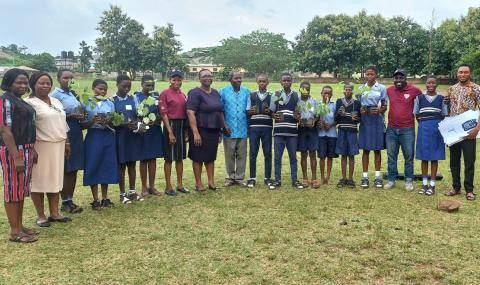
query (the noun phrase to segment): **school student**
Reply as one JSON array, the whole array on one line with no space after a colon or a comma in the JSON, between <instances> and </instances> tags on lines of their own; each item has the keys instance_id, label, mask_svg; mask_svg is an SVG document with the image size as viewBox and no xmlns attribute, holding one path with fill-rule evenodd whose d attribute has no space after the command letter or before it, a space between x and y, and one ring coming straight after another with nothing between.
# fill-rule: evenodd
<instances>
[{"instance_id":1,"label":"school student","mask_svg":"<svg viewBox=\"0 0 480 285\"><path fill-rule=\"evenodd\" d=\"M285 147L288 153L290 164L292 186L297 189L304 189L303 185L297 180L297 160L296 155L298 140L298 135L297 122L300 116L296 115L296 110L299 99L298 94L291 89L293 79L291 74L287 73L282 73L281 80L282 90L276 92L271 101L270 108L274 113L275 122L273 130L274 140L274 154L275 176L275 181L270 184L269 189L274 190L281 187L281 176L282 158Z\"/></svg>"},{"instance_id":2,"label":"school student","mask_svg":"<svg viewBox=\"0 0 480 285\"><path fill-rule=\"evenodd\" d=\"M164 156L164 147L163 149L164 138L161 127L161 117L158 110L159 100L159 96L158 92L154 92L155 86L154 78L150 75L144 75L141 79L141 84L142 90L135 93L134 95L137 106L151 97L153 103L145 106L148 109L149 113L155 114L156 119L149 123L149 129L144 132L141 136L142 143L141 144L140 173L142 192L141 191L142 197L146 197L150 195L158 195L162 194L155 188L156 162L156 158L160 158ZM147 185L147 176L148 178L148 188Z\"/></svg>"},{"instance_id":3,"label":"school student","mask_svg":"<svg viewBox=\"0 0 480 285\"><path fill-rule=\"evenodd\" d=\"M83 180L84 186L90 186L92 192L93 200L91 204L93 210L101 210L102 207L111 207L114 205L108 197L108 184L115 184L119 182L119 174L116 145L115 130L110 126L111 122L109 115L115 111L114 103L110 100L104 98L107 93L108 86L104 80L96 79L92 84L92 89L95 97L89 99L89 103L85 107L87 114L87 122L85 126L88 130L86 135L84 144L85 156L85 164ZM99 203L98 190L99 183L101 186L101 191L102 199Z\"/></svg>"},{"instance_id":4,"label":"school student","mask_svg":"<svg viewBox=\"0 0 480 285\"><path fill-rule=\"evenodd\" d=\"M362 172L361 188L369 188L369 183L368 172L370 151L374 152L375 162L374 160L375 174L374 186L377 188L383 188L383 181L381 175L381 150L385 149L385 131L384 114L387 109L388 98L386 92L386 87L376 81L378 70L373 66L368 66L365 71L367 82L359 87L360 91L359 98L361 105L361 120L359 128L359 148L363 150L362 160L363 174Z\"/></svg>"},{"instance_id":5,"label":"school student","mask_svg":"<svg viewBox=\"0 0 480 285\"><path fill-rule=\"evenodd\" d=\"M247 103L247 111L249 118L249 161L250 177L247 182L247 187L252 188L256 186L256 168L257 158L261 142L264 159L264 184L268 186L271 182L272 158L272 133L273 123L269 107L272 99L272 93L267 90L269 82L267 74L259 74L256 79L258 87L258 91L252 92Z\"/></svg>"},{"instance_id":6,"label":"school student","mask_svg":"<svg viewBox=\"0 0 480 285\"><path fill-rule=\"evenodd\" d=\"M319 184L316 177L317 162L316 153L318 149L318 132L316 126L316 113L317 101L310 96L310 84L307 80L300 84L300 99L297 108L299 110L300 116L298 131L298 145L297 149L301 155L301 163L300 161L303 177L302 185L308 188L310 184L314 188L319 188ZM309 182L308 177L307 157L309 157L312 174L312 178L311 183Z\"/></svg>"},{"instance_id":7,"label":"school student","mask_svg":"<svg viewBox=\"0 0 480 285\"><path fill-rule=\"evenodd\" d=\"M354 163L354 156L359 154L357 131L357 125L360 119L360 102L352 97L354 86L350 84L346 84L344 87L344 98L341 98L336 101L336 108L335 119L338 129L338 136L336 146L336 153L341 156L341 165L342 177L338 182L337 187L346 187L355 188L355 182L353 181ZM348 159L349 168L348 179L346 174L347 160Z\"/></svg>"},{"instance_id":8,"label":"school student","mask_svg":"<svg viewBox=\"0 0 480 285\"><path fill-rule=\"evenodd\" d=\"M335 121L334 119L336 111L336 105L334 102L330 102L333 94L333 88L327 85L322 88L321 94L322 94L323 103L327 105L330 111L329 113L321 117L318 123L318 157L320 160L320 169L322 185L328 185L330 181L333 158L337 158L338 156L335 151L337 139L337 130L335 126ZM325 165L327 169L325 174Z\"/></svg>"},{"instance_id":9,"label":"school student","mask_svg":"<svg viewBox=\"0 0 480 285\"><path fill-rule=\"evenodd\" d=\"M142 154L141 152L142 140L141 134L133 131L138 129L138 121L135 98L127 93L131 90L131 79L126 75L119 75L116 80L117 84L117 91L112 99L117 113L123 114L125 123L116 128L116 135L118 159L120 166L120 179L119 183L120 193L120 202L127 205L131 200L142 201L145 199L138 195L135 190L136 172L136 161L141 160ZM128 194L125 190L125 172L128 167L129 187Z\"/></svg>"},{"instance_id":10,"label":"school student","mask_svg":"<svg viewBox=\"0 0 480 285\"><path fill-rule=\"evenodd\" d=\"M445 145L442 137L438 129L438 124L448 113L448 107L445 103L442 95L437 94L436 90L437 86L437 80L435 76L428 76L426 83L427 92L416 97L414 103L414 107L413 112L418 122L418 132L416 144L416 159L421 160L422 176L422 186L418 193L430 196L435 195L435 187L438 164L438 160L445 160ZM431 167L431 176L430 183L428 183L428 165L430 161Z\"/></svg>"}]
</instances>

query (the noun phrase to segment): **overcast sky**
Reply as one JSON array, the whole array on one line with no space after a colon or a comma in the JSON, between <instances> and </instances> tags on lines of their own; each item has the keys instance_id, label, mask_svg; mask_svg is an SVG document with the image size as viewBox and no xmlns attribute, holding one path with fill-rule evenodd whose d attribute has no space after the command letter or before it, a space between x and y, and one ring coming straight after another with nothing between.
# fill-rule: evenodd
<instances>
[{"instance_id":1,"label":"overcast sky","mask_svg":"<svg viewBox=\"0 0 480 285\"><path fill-rule=\"evenodd\" d=\"M163 26L167 23L172 23L185 51L192 48L217 45L224 38L231 36L237 37L257 29L264 28L277 33L284 33L289 40L293 40L315 15L346 13L352 15L365 8L369 14L380 14L387 18L397 15L407 16L424 26L428 26L433 8L435 11L437 25L447 18L457 18L467 14L468 7L479 6L479 0L448 0L426 1L410 0L396 1L374 0L336 0L332 1L318 0L299 0L283 1L263 0L259 1L247 0L168 0L120 0L116 1L94 0L0 0L2 11L2 22L0 26L0 45L15 44L28 46L28 52L35 53L46 51L58 56L61 50L73 50L77 53L80 40L84 40L92 46L98 34L96 28L103 10L109 9L110 3L118 5L130 16L143 24L147 33L152 30L153 25Z\"/></svg>"}]
</instances>

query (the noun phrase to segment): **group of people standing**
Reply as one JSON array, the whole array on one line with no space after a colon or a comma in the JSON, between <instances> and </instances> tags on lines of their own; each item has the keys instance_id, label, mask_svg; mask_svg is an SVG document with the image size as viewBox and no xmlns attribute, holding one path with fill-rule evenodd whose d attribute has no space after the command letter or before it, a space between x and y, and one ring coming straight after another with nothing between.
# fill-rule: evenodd
<instances>
[{"instance_id":1,"label":"group of people standing","mask_svg":"<svg viewBox=\"0 0 480 285\"><path fill-rule=\"evenodd\" d=\"M369 153L374 151L375 188L393 189L397 177L397 158L401 147L405 161L405 189L413 191L413 164L415 145L414 117L419 121L415 158L422 161L422 185L419 194L434 195L438 160L445 160L445 146L437 125L446 115L457 115L469 110L478 110L480 103L480 87L471 81L471 69L467 64L458 68L458 83L450 88L446 97L436 92L436 77L428 76L425 93L407 82L407 73L400 68L393 73L394 85L388 88L377 82L377 69L372 66L365 70L367 82L360 86L357 96L353 85L345 84L342 98L332 102L333 88L325 85L321 93L322 99L318 101L310 95L310 84L307 80L300 84L300 94L291 89L293 78L288 72L281 75L281 91L268 92L269 79L265 73L257 76L258 91L253 92L242 86L242 73L234 71L229 74L230 85L218 91L212 88L213 74L205 69L199 72L200 86L189 91L187 97L181 90L183 74L177 70L170 73L170 87L160 93L155 92L155 79L148 75L142 77L141 90L130 96L131 80L126 74L117 76L115 95L107 97L108 83L98 78L91 85L93 96L84 103L71 88L73 72L61 69L57 75L59 86L52 92L53 80L47 72L37 72L29 77L23 70L11 69L4 74L1 87L5 92L0 98L0 158L3 174L5 208L11 228L10 240L16 242L32 242L38 239L38 231L23 226L22 218L24 198L30 194L37 213L36 225L47 228L56 222L68 222L72 219L61 214L59 209L60 197L63 212L78 213L84 210L73 201L78 170L84 170L83 185L90 186L93 200L91 206L94 211L113 206L108 191L108 184L118 184L120 189L119 202L126 205L152 195L162 195L155 187L156 158L164 158L165 194L172 196L190 193L183 183L183 161L188 156L192 160L196 192L217 191L214 175L218 146L223 139L226 172L225 187L236 185L254 188L257 183L257 158L261 145L264 156L264 184L272 190L282 187L282 162L284 149L288 154L292 187L301 189L329 184L333 159L341 155L341 177L337 187L353 187L354 157L363 149L361 188L369 188ZM473 186L476 139L480 127L478 123L466 139L450 147L453 189L445 195L452 196L460 193L460 159L463 151L465 163L465 190L467 200L474 200ZM388 182L384 185L381 174L381 151L386 148L388 157ZM136 161L140 163L141 192L136 191ZM297 151L300 155L302 182L297 179ZM250 176L246 180L247 148L249 153ZM176 187L171 180L173 162L176 170ZM46 216L44 206L45 195L48 201L50 216ZM207 184L202 183L202 173L204 165L207 173ZM143 118L147 113L154 115L141 127ZM317 155L320 160L320 179L317 179ZM114 124L116 115L121 115L121 123ZM308 159L311 167L311 181L308 177ZM383 119L388 108L388 125ZM272 147L274 174L272 179ZM128 189L124 178L128 174ZM428 176L429 161L432 170Z\"/></svg>"}]
</instances>

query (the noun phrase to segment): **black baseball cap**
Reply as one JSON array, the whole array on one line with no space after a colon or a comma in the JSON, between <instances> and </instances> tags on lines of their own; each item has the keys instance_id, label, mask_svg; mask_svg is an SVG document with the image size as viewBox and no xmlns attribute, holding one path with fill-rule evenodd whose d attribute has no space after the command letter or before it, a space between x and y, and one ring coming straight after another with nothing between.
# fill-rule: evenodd
<instances>
[{"instance_id":1,"label":"black baseball cap","mask_svg":"<svg viewBox=\"0 0 480 285\"><path fill-rule=\"evenodd\" d=\"M398 75L396 74L400 74L404 76L407 76L407 72L403 69L399 68L398 70L397 68L393 74L393 76Z\"/></svg>"},{"instance_id":2,"label":"black baseball cap","mask_svg":"<svg viewBox=\"0 0 480 285\"><path fill-rule=\"evenodd\" d=\"M171 78L175 77L179 77L183 78L184 77L182 72L178 70L173 70L172 72L171 70L169 77Z\"/></svg>"}]
</instances>

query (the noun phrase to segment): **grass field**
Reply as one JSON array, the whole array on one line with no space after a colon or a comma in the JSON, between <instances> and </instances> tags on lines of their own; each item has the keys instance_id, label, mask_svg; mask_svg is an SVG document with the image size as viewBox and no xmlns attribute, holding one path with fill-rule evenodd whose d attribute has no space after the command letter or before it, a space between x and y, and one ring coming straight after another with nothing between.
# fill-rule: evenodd
<instances>
[{"instance_id":1,"label":"grass field","mask_svg":"<svg viewBox=\"0 0 480 285\"><path fill-rule=\"evenodd\" d=\"M436 205L450 185L448 160L440 163L440 171L447 179L438 183L438 194L432 198L404 191L402 182L397 183L397 189L391 191L377 190L338 190L333 186L298 191L286 186L275 192L261 186L256 189L228 188L216 193L182 195L177 197L160 196L130 205L120 205L95 213L87 207L92 198L89 189L82 186L81 173L77 184L76 201L86 208L83 214L75 215L72 223L41 229L40 241L25 246L6 241L8 226L4 210L0 210L0 232L6 239L0 239L0 284L476 284L480 278L478 249L480 245L478 234L480 219L477 202L466 202L463 196L455 197L464 204L458 213L448 214L436 210ZM222 145L215 168L217 185L221 185L225 176ZM35 215L31 200L27 199L24 221L27 226L34 225ZM194 185L191 163L188 159L185 164L185 185L192 189ZM157 162L157 188L164 188L163 159ZM336 183L340 174L339 161L335 160L331 184ZM283 170L284 185L289 185L289 167L285 159ZM114 202L118 201L118 186L113 186L108 189ZM355 180L360 178L360 157L357 157ZM320 85L312 85L314 97L319 98ZM188 90L198 83L186 82L183 89ZM259 179L263 179L262 166L258 166ZM162 89L167 83L157 83L157 89ZM400 157L399 170L403 172L403 161ZM419 163L415 162L415 171L419 172ZM111 82L109 94L115 91ZM335 97L341 95L336 86ZM385 171L386 157L384 153L383 161ZM133 90L139 89L136 81ZM216 88L228 83L218 83ZM475 185L479 189L478 176Z\"/></svg>"}]
</instances>

